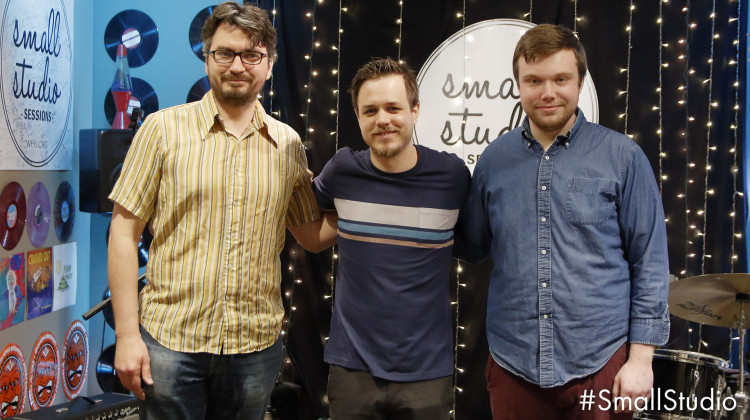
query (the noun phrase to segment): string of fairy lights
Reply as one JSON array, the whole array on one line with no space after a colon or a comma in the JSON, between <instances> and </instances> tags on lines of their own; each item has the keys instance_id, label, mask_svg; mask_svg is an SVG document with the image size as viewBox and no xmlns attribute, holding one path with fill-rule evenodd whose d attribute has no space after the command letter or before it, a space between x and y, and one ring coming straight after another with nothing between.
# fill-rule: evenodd
<instances>
[{"instance_id":1,"label":"string of fairy lights","mask_svg":"<svg viewBox=\"0 0 750 420\"><path fill-rule=\"evenodd\" d=\"M460 332L465 330L465 327L461 325L460 308L460 291L462 287L466 287L461 278L463 268L459 260L456 260L456 271L455 300L451 302L454 309L454 317L456 327L454 333L454 347L453 351L454 357L454 373L453 378L454 390L454 394L463 392L463 388L459 386L459 375L466 371L459 366L459 349L466 347L461 341ZM461 20L461 31L464 31L466 27L466 0L462 0L461 11L456 13L456 17ZM464 59L462 63L464 79L466 74L466 61L468 58L466 52L466 37L462 37L463 43L462 47L463 49L462 55ZM455 418L456 410L456 398L454 398L450 412L451 418ZM464 108L466 105L466 96L462 98Z\"/></svg>"},{"instance_id":2,"label":"string of fairy lights","mask_svg":"<svg viewBox=\"0 0 750 420\"><path fill-rule=\"evenodd\" d=\"M621 70L621 72L625 72L626 78L626 84L624 93L625 99L625 106L624 113L620 114L620 118L624 118L624 134L629 135L628 130L630 90L631 63L632 49L633 15L635 10L635 6L632 0L630 0L629 11L628 24L625 29L628 36L628 42L626 68Z\"/></svg>"},{"instance_id":3,"label":"string of fairy lights","mask_svg":"<svg viewBox=\"0 0 750 420\"><path fill-rule=\"evenodd\" d=\"M705 274L705 264L707 259L711 258L711 255L706 253L706 243L705 232L707 227L708 205L708 201L709 195L713 195L714 190L709 187L709 175L711 171L711 152L717 149L711 142L712 113L714 107L718 106L718 103L712 102L713 98L714 44L715 39L719 36L716 32L716 1L712 1L712 11L710 15L711 24L710 55L708 60L709 72L708 78L701 83L708 85L707 115L706 134L706 159L704 181L704 186L703 209L698 213L702 218L703 226L702 231L697 234L704 237L701 243L701 267L700 274Z\"/></svg>"},{"instance_id":4,"label":"string of fairy lights","mask_svg":"<svg viewBox=\"0 0 750 420\"><path fill-rule=\"evenodd\" d=\"M664 181L667 179L664 173L664 159L666 155L664 151L664 137L662 128L664 123L663 106L663 98L662 89L664 77L664 50L665 46L663 36L664 7L663 9L664 0L659 0L659 10L657 22L659 36L658 55L659 59L658 72L658 86L656 89L658 100L656 108L658 112L658 128L656 132L658 140L659 155L658 164L658 180L660 193L663 197L664 185ZM668 221L665 218L665 223Z\"/></svg>"}]
</instances>

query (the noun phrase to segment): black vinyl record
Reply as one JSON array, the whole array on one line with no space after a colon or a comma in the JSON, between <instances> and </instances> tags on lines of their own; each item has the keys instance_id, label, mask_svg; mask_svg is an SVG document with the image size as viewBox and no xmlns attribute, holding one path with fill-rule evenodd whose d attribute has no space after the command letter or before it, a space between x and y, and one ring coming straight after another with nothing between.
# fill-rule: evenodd
<instances>
[{"instance_id":1,"label":"black vinyl record","mask_svg":"<svg viewBox=\"0 0 750 420\"><path fill-rule=\"evenodd\" d=\"M203 44L201 36L201 31L206 19L211 15L216 6L214 5L205 8L198 12L190 24L188 36L190 45L192 50L197 57L205 62L205 58L203 52Z\"/></svg>"},{"instance_id":2,"label":"black vinyl record","mask_svg":"<svg viewBox=\"0 0 750 420\"><path fill-rule=\"evenodd\" d=\"M188 103L201 100L206 93L210 90L210 86L209 81L207 76L205 76L198 80L190 89L187 96L186 103Z\"/></svg>"},{"instance_id":3,"label":"black vinyl record","mask_svg":"<svg viewBox=\"0 0 750 420\"><path fill-rule=\"evenodd\" d=\"M73 231L76 210L75 203L75 196L72 186L67 181L63 181L58 188L55 197L53 215L54 215L55 229L58 239L62 242L67 242Z\"/></svg>"},{"instance_id":4,"label":"black vinyl record","mask_svg":"<svg viewBox=\"0 0 750 420\"><path fill-rule=\"evenodd\" d=\"M139 10L129 9L119 13L112 18L105 29L104 38L105 47L111 59L115 61L118 45L122 43L127 47L128 63L131 68L140 67L151 59L157 50L159 38L157 28L153 20L145 13Z\"/></svg>"},{"instance_id":5,"label":"black vinyl record","mask_svg":"<svg viewBox=\"0 0 750 420\"><path fill-rule=\"evenodd\" d=\"M26 202L25 194L20 184L16 182L9 182L0 194L0 242L3 248L7 250L12 250L18 244L23 233L27 215Z\"/></svg>"},{"instance_id":6,"label":"black vinyl record","mask_svg":"<svg viewBox=\"0 0 750 420\"><path fill-rule=\"evenodd\" d=\"M144 110L141 120L145 119L146 116L158 110L159 106L158 98L150 84L139 78L131 77L133 92L129 102L127 113L130 117L133 108L140 108ZM116 113L116 109L111 90L108 89L105 97L104 106L105 115L109 123L112 124Z\"/></svg>"},{"instance_id":7,"label":"black vinyl record","mask_svg":"<svg viewBox=\"0 0 750 420\"><path fill-rule=\"evenodd\" d=\"M96 368L96 375L97 381L103 392L114 392L128 394L129 392L121 383L117 375L114 367L115 349L114 343L103 350L97 361Z\"/></svg>"}]
</instances>

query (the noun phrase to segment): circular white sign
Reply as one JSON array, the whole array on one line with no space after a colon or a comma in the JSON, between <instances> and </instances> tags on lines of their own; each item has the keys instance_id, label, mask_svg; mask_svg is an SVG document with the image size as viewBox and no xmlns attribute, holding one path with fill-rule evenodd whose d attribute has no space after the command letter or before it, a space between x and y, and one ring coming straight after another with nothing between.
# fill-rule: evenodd
<instances>
[{"instance_id":1,"label":"circular white sign","mask_svg":"<svg viewBox=\"0 0 750 420\"><path fill-rule=\"evenodd\" d=\"M72 101L71 76L71 35L63 0L6 0L5 10L3 15L0 39L0 94L9 134L22 159L31 166L40 167L51 161L63 143L70 118Z\"/></svg>"},{"instance_id":2,"label":"circular white sign","mask_svg":"<svg viewBox=\"0 0 750 420\"><path fill-rule=\"evenodd\" d=\"M513 75L512 59L516 45L522 35L536 24L524 21L511 19L492 19L471 25L453 35L441 44L430 56L420 70L417 77L420 93L420 113L414 132L415 142L437 150L451 152L462 158L472 172L480 154L489 143L499 136L519 126L525 114L521 108L519 90ZM598 122L598 102L593 81L587 72L578 104L588 121Z\"/></svg>"}]
</instances>

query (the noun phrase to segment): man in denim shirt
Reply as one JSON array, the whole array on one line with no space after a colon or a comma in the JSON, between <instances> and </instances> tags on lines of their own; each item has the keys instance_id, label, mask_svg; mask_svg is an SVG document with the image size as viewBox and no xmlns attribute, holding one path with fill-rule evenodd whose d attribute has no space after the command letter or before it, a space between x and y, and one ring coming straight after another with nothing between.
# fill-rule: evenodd
<instances>
[{"instance_id":1,"label":"man in denim shirt","mask_svg":"<svg viewBox=\"0 0 750 420\"><path fill-rule=\"evenodd\" d=\"M653 382L652 361L654 346L667 342L669 327L667 306L668 264L665 221L659 192L650 164L640 148L626 136L587 121L577 105L587 67L583 46L568 28L543 24L528 31L519 41L512 61L525 117L523 125L492 142L483 153L474 171L461 233L465 248L459 252L475 262L491 254L494 260L487 306L487 337L491 354L486 371L494 419L543 418L568 418L583 419L630 418L637 398L649 396ZM615 397L630 397L632 403L614 405ZM594 395L593 404L581 404L583 394Z\"/></svg>"}]
</instances>

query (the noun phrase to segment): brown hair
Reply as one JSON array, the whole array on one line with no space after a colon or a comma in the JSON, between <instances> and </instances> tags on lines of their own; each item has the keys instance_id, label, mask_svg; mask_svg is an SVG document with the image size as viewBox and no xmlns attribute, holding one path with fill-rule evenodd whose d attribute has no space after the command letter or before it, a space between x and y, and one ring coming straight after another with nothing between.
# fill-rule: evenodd
<instances>
[{"instance_id":1,"label":"brown hair","mask_svg":"<svg viewBox=\"0 0 750 420\"><path fill-rule=\"evenodd\" d=\"M356 73L352 81L349 91L351 95L353 105L356 111L358 104L358 94L361 87L364 82L388 76L399 75L403 77L404 82L409 103L412 108L416 106L419 102L418 93L418 88L415 74L405 63L396 61L390 58L373 58L359 69Z\"/></svg>"},{"instance_id":2,"label":"brown hair","mask_svg":"<svg viewBox=\"0 0 750 420\"><path fill-rule=\"evenodd\" d=\"M518 63L521 56L527 62L533 62L540 58L544 58L561 50L568 49L573 51L576 59L579 78L579 85L585 76L587 69L586 55L583 46L580 41L572 31L564 26L547 24L541 24L525 32L519 41L516 47L513 58L513 73L517 82L519 76Z\"/></svg>"},{"instance_id":3,"label":"brown hair","mask_svg":"<svg viewBox=\"0 0 750 420\"><path fill-rule=\"evenodd\" d=\"M275 61L276 57L276 50L277 36L276 31L269 19L266 11L253 5L246 4L241 6L235 2L229 1L225 1L217 6L206 20L203 26L201 34L204 56L207 56L211 46L213 36L220 25L225 24L239 28L249 36L252 44L264 46L267 50L268 56Z\"/></svg>"}]
</instances>

